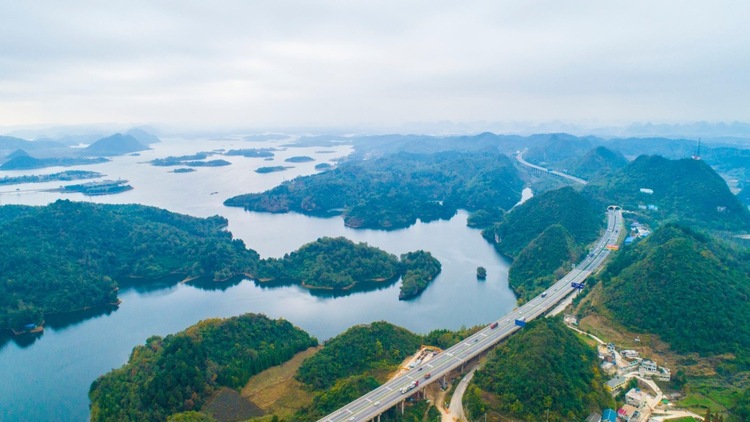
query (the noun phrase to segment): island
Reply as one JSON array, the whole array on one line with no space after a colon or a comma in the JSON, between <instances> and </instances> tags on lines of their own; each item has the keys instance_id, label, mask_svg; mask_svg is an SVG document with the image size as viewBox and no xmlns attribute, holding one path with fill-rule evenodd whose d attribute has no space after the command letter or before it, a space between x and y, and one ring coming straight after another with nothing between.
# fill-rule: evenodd
<instances>
[{"instance_id":1,"label":"island","mask_svg":"<svg viewBox=\"0 0 750 422\"><path fill-rule=\"evenodd\" d=\"M30 175L10 177L7 176L0 178L0 185L8 185L30 183L41 183L55 181L67 181L89 179L103 177L104 175L100 173L91 171L67 170L62 172L45 175Z\"/></svg>"},{"instance_id":2,"label":"island","mask_svg":"<svg viewBox=\"0 0 750 422\"><path fill-rule=\"evenodd\" d=\"M459 153L451 151L432 154L415 154L399 153L371 160L357 159L343 163L331 170L293 179L265 192L240 195L227 199L224 205L241 207L251 211L282 213L293 211L308 215L327 216L334 210L343 210L344 223L349 227L390 230L407 227L419 220L426 222L451 218L459 208L475 211L481 209L510 209L521 197L523 183L513 163L504 155L493 153ZM262 171L281 171L281 166Z\"/></svg>"},{"instance_id":3,"label":"island","mask_svg":"<svg viewBox=\"0 0 750 422\"><path fill-rule=\"evenodd\" d=\"M129 185L127 180L104 180L102 181L91 182L80 184L68 185L51 191L57 191L65 193L81 193L88 196L96 196L114 194L132 190L133 186Z\"/></svg>"},{"instance_id":4,"label":"island","mask_svg":"<svg viewBox=\"0 0 750 422\"><path fill-rule=\"evenodd\" d=\"M178 168L171 171L169 172L178 174L181 173L188 173L197 171L196 169L192 168Z\"/></svg>"},{"instance_id":5,"label":"island","mask_svg":"<svg viewBox=\"0 0 750 422\"><path fill-rule=\"evenodd\" d=\"M327 170L333 168L333 167L331 164L327 163L318 163L320 164L316 164L314 168L317 170Z\"/></svg>"},{"instance_id":6,"label":"island","mask_svg":"<svg viewBox=\"0 0 750 422\"><path fill-rule=\"evenodd\" d=\"M440 273L442 268L440 262L432 256L429 252L419 250L401 255L402 277L402 283L400 288L399 299L404 300L415 298L424 291L427 287Z\"/></svg>"},{"instance_id":7,"label":"island","mask_svg":"<svg viewBox=\"0 0 750 422\"><path fill-rule=\"evenodd\" d=\"M266 158L275 156L274 152L279 150L273 148L254 148L250 149L233 149L228 151L223 154L229 156L240 156L250 158Z\"/></svg>"},{"instance_id":8,"label":"island","mask_svg":"<svg viewBox=\"0 0 750 422\"><path fill-rule=\"evenodd\" d=\"M324 237L303 246L282 258L267 258L260 263L257 276L260 281L265 282L277 280L297 283L307 288L332 290L337 289L349 290L359 283L388 281L396 278L401 274L398 257L364 243L357 244L343 237L332 238Z\"/></svg>"},{"instance_id":9,"label":"island","mask_svg":"<svg viewBox=\"0 0 750 422\"><path fill-rule=\"evenodd\" d=\"M171 156L160 159L155 159L149 162L151 165L158 166L175 166L182 165L190 167L211 167L231 165L231 163L225 160L214 160L204 161L214 153L202 152L190 155L178 156Z\"/></svg>"},{"instance_id":10,"label":"island","mask_svg":"<svg viewBox=\"0 0 750 422\"><path fill-rule=\"evenodd\" d=\"M485 280L487 276L487 272L485 268L481 266L480 265L477 269L476 275L477 279L481 280Z\"/></svg>"},{"instance_id":11,"label":"island","mask_svg":"<svg viewBox=\"0 0 750 422\"><path fill-rule=\"evenodd\" d=\"M50 167L69 167L73 166L98 164L110 161L104 157L91 158L73 157L51 158L36 158L26 155L21 155L13 158L0 165L0 170L22 170L43 168Z\"/></svg>"},{"instance_id":12,"label":"island","mask_svg":"<svg viewBox=\"0 0 750 422\"><path fill-rule=\"evenodd\" d=\"M296 163L302 163L315 161L315 159L311 157L307 156L294 156L286 159L285 158L285 162Z\"/></svg>"},{"instance_id":13,"label":"island","mask_svg":"<svg viewBox=\"0 0 750 422\"><path fill-rule=\"evenodd\" d=\"M291 168L292 167L278 166L267 166L263 167L260 167L255 170L256 173L264 174L267 173L277 172L284 171L289 168Z\"/></svg>"}]
</instances>

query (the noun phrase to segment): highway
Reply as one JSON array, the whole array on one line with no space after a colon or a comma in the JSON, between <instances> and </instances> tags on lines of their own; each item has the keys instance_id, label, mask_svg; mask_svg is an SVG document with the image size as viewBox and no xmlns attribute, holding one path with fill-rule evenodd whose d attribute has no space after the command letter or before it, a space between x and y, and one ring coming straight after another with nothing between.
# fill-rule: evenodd
<instances>
[{"instance_id":1,"label":"highway","mask_svg":"<svg viewBox=\"0 0 750 422\"><path fill-rule=\"evenodd\" d=\"M523 150L516 154L516 158L519 162L521 164L527 167L533 168L544 172L562 177L576 182L585 185L589 182L584 180L566 173L561 172L536 165L535 165L524 160L523 155L527 150Z\"/></svg>"},{"instance_id":2,"label":"highway","mask_svg":"<svg viewBox=\"0 0 750 422\"><path fill-rule=\"evenodd\" d=\"M515 320L521 318L530 321L544 314L559 302L574 291L571 283L584 283L587 277L600 268L610 252L605 246L614 244L618 241L622 227L622 213L619 207L609 206L607 213L608 223L604 235L595 243L589 255L565 276L546 291L510 313L503 316L471 336L397 378L382 385L323 418L319 421L365 421L373 419L391 407L398 404L419 390L455 369L461 368L464 363L479 355L522 328L515 324ZM417 386L404 393L400 391L414 382L418 382Z\"/></svg>"}]
</instances>

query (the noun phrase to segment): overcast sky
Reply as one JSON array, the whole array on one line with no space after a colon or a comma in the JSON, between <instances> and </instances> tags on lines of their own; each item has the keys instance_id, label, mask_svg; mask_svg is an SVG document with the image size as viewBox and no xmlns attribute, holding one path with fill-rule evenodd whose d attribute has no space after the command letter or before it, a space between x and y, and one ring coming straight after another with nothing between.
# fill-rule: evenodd
<instances>
[{"instance_id":1,"label":"overcast sky","mask_svg":"<svg viewBox=\"0 0 750 422\"><path fill-rule=\"evenodd\" d=\"M199 127L281 128L286 127L395 127L413 122L554 121L600 125L635 122L750 121L750 1L532 1L274 1L72 1L60 2L0 0L0 126L36 124L125 123L161 123Z\"/></svg>"}]
</instances>

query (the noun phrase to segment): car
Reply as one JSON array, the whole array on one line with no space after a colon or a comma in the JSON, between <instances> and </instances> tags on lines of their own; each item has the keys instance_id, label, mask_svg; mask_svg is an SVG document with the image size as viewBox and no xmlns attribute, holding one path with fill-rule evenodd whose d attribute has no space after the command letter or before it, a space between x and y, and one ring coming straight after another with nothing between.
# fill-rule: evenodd
<instances>
[{"instance_id":1,"label":"car","mask_svg":"<svg viewBox=\"0 0 750 422\"><path fill-rule=\"evenodd\" d=\"M426 379L430 379L431 377L431 373L427 373L424 377Z\"/></svg>"},{"instance_id":2,"label":"car","mask_svg":"<svg viewBox=\"0 0 750 422\"><path fill-rule=\"evenodd\" d=\"M373 403L374 406L378 406L381 404L379 403L381 402L377 401Z\"/></svg>"},{"instance_id":3,"label":"car","mask_svg":"<svg viewBox=\"0 0 750 422\"><path fill-rule=\"evenodd\" d=\"M478 339L474 339L474 342L478 342L479 339L477 338Z\"/></svg>"},{"instance_id":4,"label":"car","mask_svg":"<svg viewBox=\"0 0 750 422\"><path fill-rule=\"evenodd\" d=\"M424 370L423 369L423 367L421 367L417 370L420 371Z\"/></svg>"}]
</instances>

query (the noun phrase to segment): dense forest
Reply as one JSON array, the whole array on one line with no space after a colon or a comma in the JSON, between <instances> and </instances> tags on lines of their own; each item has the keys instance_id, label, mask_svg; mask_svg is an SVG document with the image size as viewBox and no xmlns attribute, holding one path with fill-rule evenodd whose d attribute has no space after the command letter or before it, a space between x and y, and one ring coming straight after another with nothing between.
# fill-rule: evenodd
<instances>
[{"instance_id":1,"label":"dense forest","mask_svg":"<svg viewBox=\"0 0 750 422\"><path fill-rule=\"evenodd\" d=\"M355 243L343 237L332 238L324 237L305 245L281 258L268 258L259 262L257 277L261 282L276 281L298 283L307 288L318 289L349 289L364 282L382 282L402 277L400 298L405 299L418 296L441 271L441 263L429 253L421 250L404 254L399 258L382 250L363 243Z\"/></svg>"},{"instance_id":2,"label":"dense forest","mask_svg":"<svg viewBox=\"0 0 750 422\"><path fill-rule=\"evenodd\" d=\"M614 406L614 401L604 389L602 383L606 380L599 374L597 353L584 343L570 330L564 327L560 318L543 318L529 323L524 330L513 336L505 343L489 354L489 359L483 368L477 371L464 399L465 408L469 410L474 421L490 410L528 421L567 421L582 420L591 412Z\"/></svg>"},{"instance_id":3,"label":"dense forest","mask_svg":"<svg viewBox=\"0 0 750 422\"><path fill-rule=\"evenodd\" d=\"M15 206L0 206L0 250L0 322L0 328L18 328L30 323L40 323L44 314L64 312L117 302L117 281L129 277L139 279L153 279L172 274L183 274L187 276L206 276L216 279L224 279L237 274L254 273L259 256L224 230L227 222L223 217L197 218L173 213L156 208L137 205L106 205L60 200L45 207Z\"/></svg>"},{"instance_id":4,"label":"dense forest","mask_svg":"<svg viewBox=\"0 0 750 422\"><path fill-rule=\"evenodd\" d=\"M745 230L750 228L750 211L732 194L724 180L710 167L704 161L691 159L669 160L660 156L640 156L621 170L604 179L589 184L582 192L602 204L618 204L627 209L635 210L659 221L678 220L713 229L728 230ZM651 189L653 193L642 193L640 188Z\"/></svg>"},{"instance_id":5,"label":"dense forest","mask_svg":"<svg viewBox=\"0 0 750 422\"><path fill-rule=\"evenodd\" d=\"M402 284L400 288L399 299L409 299L417 296L427 288L428 284L438 276L442 268L440 262L431 255L430 252L420 251L410 252L401 255Z\"/></svg>"},{"instance_id":6,"label":"dense forest","mask_svg":"<svg viewBox=\"0 0 750 422\"><path fill-rule=\"evenodd\" d=\"M518 256L522 249L543 232L551 225L558 224L565 228L579 246L595 240L604 221L603 217L604 209L600 211L595 209L585 197L571 187L566 187L559 189L545 192L530 199L506 214L502 222L484 231L483 235L494 244L499 251L505 255L512 257Z\"/></svg>"},{"instance_id":7,"label":"dense forest","mask_svg":"<svg viewBox=\"0 0 750 422\"><path fill-rule=\"evenodd\" d=\"M383 281L397 277L400 273L399 261L396 256L364 243L355 243L343 237L332 238L324 237L302 246L298 250L286 255L282 258L269 258L262 261L259 266L257 276L261 280L272 280L293 281L309 288L342 289L351 288L357 283L368 281Z\"/></svg>"},{"instance_id":8,"label":"dense forest","mask_svg":"<svg viewBox=\"0 0 750 422\"><path fill-rule=\"evenodd\" d=\"M396 369L405 358L418 350L422 341L422 337L386 322L375 322L371 324L355 326L325 343L325 347L319 352L306 360L298 370L297 378L317 393L312 405L299 411L295 420L302 421L314 421L377 387L386 380L389 373Z\"/></svg>"},{"instance_id":9,"label":"dense forest","mask_svg":"<svg viewBox=\"0 0 750 422\"><path fill-rule=\"evenodd\" d=\"M574 237L561 225L555 224L550 226L524 248L520 252L514 260L509 270L508 279L510 286L522 301L527 301L541 293L561 278L571 269L571 265L577 262L581 254L581 249L576 243Z\"/></svg>"},{"instance_id":10,"label":"dense forest","mask_svg":"<svg viewBox=\"0 0 750 422\"><path fill-rule=\"evenodd\" d=\"M418 350L423 338L406 330L386 322L375 322L371 324L355 326L326 342L324 349L305 361L299 370L297 378L302 382L318 390L330 388L339 380L364 373L374 374L382 382L385 375L401 363L405 358Z\"/></svg>"},{"instance_id":11,"label":"dense forest","mask_svg":"<svg viewBox=\"0 0 750 422\"><path fill-rule=\"evenodd\" d=\"M750 252L734 248L707 235L682 226L667 224L632 247L623 249L601 274L605 300L604 306L612 311L614 318L629 327L658 334L678 352L698 352L704 354L715 354L731 352L747 354L750 345ZM686 314L686 309L694 310Z\"/></svg>"},{"instance_id":12,"label":"dense forest","mask_svg":"<svg viewBox=\"0 0 750 422\"><path fill-rule=\"evenodd\" d=\"M271 366L280 364L291 358L297 352L316 345L318 341L285 320L273 320L259 314L247 314L223 320L219 319L204 320L182 332L164 337L154 336L149 338L144 345L135 347L126 365L98 378L92 385L90 391L92 421L162 421L172 414L184 411L200 410L208 397L220 387L238 388L244 385L251 376Z\"/></svg>"},{"instance_id":13,"label":"dense forest","mask_svg":"<svg viewBox=\"0 0 750 422\"><path fill-rule=\"evenodd\" d=\"M263 193L242 195L225 200L225 205L243 207L247 210L282 213L292 211L310 215L327 215L343 211L345 224L357 228L396 229L411 226L418 219L425 221L451 218L459 208L472 211L482 209L510 209L520 198L523 183L509 158L495 153L467 153L445 152L430 155L399 153L376 160L348 161L329 171L294 179Z\"/></svg>"}]
</instances>

